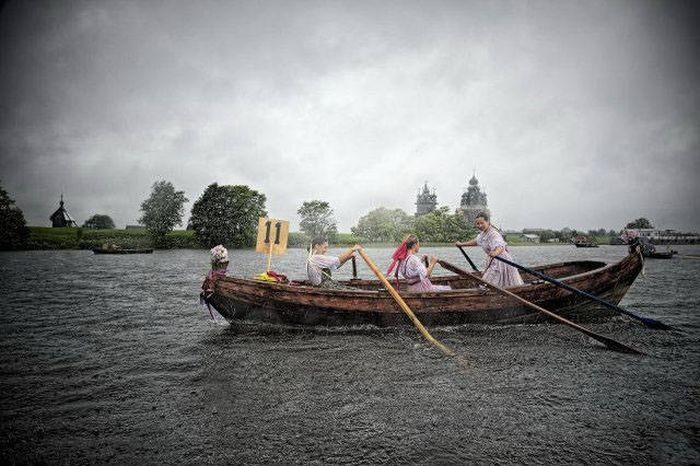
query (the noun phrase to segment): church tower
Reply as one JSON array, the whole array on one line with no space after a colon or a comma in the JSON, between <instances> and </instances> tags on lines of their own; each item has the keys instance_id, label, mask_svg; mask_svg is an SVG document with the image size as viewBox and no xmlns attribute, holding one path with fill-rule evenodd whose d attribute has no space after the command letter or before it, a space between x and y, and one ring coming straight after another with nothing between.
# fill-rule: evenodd
<instances>
[{"instance_id":1,"label":"church tower","mask_svg":"<svg viewBox=\"0 0 700 466\"><path fill-rule=\"evenodd\" d=\"M60 203L59 207L50 217L51 222L53 227L77 227L76 223L67 211L64 206L63 194L61 194Z\"/></svg>"},{"instance_id":2,"label":"church tower","mask_svg":"<svg viewBox=\"0 0 700 466\"><path fill-rule=\"evenodd\" d=\"M481 191L478 180L474 173L472 177L469 181L469 186L462 196L460 206L458 210L469 224L473 225L476 215L480 212L484 212L490 215L490 212L487 206L487 197L486 193Z\"/></svg>"},{"instance_id":3,"label":"church tower","mask_svg":"<svg viewBox=\"0 0 700 466\"><path fill-rule=\"evenodd\" d=\"M431 212L435 210L437 205L437 197L434 190L431 192L428 186L426 181L422 189L419 188L416 204L417 208L416 211L416 215L422 215Z\"/></svg>"}]
</instances>

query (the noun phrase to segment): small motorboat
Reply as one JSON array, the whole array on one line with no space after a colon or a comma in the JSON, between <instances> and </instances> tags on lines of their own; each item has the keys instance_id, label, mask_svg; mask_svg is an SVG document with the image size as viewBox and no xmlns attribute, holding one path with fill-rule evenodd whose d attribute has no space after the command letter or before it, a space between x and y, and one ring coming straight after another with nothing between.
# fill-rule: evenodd
<instances>
[{"instance_id":1,"label":"small motorboat","mask_svg":"<svg viewBox=\"0 0 700 466\"><path fill-rule=\"evenodd\" d=\"M673 258L674 255L678 252L674 250L662 251L664 252L655 251L655 250L650 252L644 253L643 254L645 258L662 259L669 259Z\"/></svg>"},{"instance_id":2,"label":"small motorboat","mask_svg":"<svg viewBox=\"0 0 700 466\"><path fill-rule=\"evenodd\" d=\"M111 248L96 248L91 250L96 254L149 254L153 253L154 249L152 248L131 249Z\"/></svg>"},{"instance_id":3,"label":"small motorboat","mask_svg":"<svg viewBox=\"0 0 700 466\"><path fill-rule=\"evenodd\" d=\"M573 244L578 248L596 248L600 246L593 240L583 235L579 235L572 240Z\"/></svg>"}]
</instances>

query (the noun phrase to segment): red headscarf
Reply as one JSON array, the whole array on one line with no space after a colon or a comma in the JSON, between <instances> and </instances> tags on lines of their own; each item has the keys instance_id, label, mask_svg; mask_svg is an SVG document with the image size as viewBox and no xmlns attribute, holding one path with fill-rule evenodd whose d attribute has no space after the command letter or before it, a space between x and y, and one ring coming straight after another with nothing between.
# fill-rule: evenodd
<instances>
[{"instance_id":1,"label":"red headscarf","mask_svg":"<svg viewBox=\"0 0 700 466\"><path fill-rule=\"evenodd\" d=\"M392 255L392 262L387 271L386 275L390 275L394 267L398 261L404 260L408 256L407 252L406 241L403 241L396 249Z\"/></svg>"}]
</instances>

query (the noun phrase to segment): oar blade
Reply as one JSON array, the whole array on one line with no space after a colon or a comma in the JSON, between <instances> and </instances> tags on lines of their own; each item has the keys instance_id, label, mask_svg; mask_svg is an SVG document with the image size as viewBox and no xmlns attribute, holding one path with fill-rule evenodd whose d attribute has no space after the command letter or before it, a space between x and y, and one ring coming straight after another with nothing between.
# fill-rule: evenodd
<instances>
[{"instance_id":1,"label":"oar blade","mask_svg":"<svg viewBox=\"0 0 700 466\"><path fill-rule=\"evenodd\" d=\"M578 289L561 281L537 271L535 271L516 263L498 256L494 258L525 272L538 277L548 282L572 292L580 296L585 297L609 308L617 311L641 322L648 328L668 330L673 328L657 320L635 314L632 312L592 294Z\"/></svg>"},{"instance_id":2,"label":"oar blade","mask_svg":"<svg viewBox=\"0 0 700 466\"><path fill-rule=\"evenodd\" d=\"M641 355L646 355L646 353L626 345L622 343L607 337L601 335L591 336L605 345L609 349L619 352L623 353Z\"/></svg>"},{"instance_id":3,"label":"oar blade","mask_svg":"<svg viewBox=\"0 0 700 466\"><path fill-rule=\"evenodd\" d=\"M645 355L645 353L624 344L613 339L596 333L584 327L528 301L512 292L490 283L444 260L439 260L438 263L443 267L461 276L470 277L503 294L510 296L515 299L534 309L547 315L563 323L604 344L609 349L624 353L641 355Z\"/></svg>"},{"instance_id":4,"label":"oar blade","mask_svg":"<svg viewBox=\"0 0 700 466\"><path fill-rule=\"evenodd\" d=\"M674 328L655 319L649 318L642 318L641 321L647 327L653 329L667 330L671 330Z\"/></svg>"}]
</instances>

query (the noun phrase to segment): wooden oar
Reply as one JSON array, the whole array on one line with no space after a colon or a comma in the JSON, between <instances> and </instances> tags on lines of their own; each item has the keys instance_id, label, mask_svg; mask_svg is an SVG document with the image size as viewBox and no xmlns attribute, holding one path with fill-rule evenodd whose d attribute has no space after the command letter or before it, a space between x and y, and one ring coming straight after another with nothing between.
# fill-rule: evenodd
<instances>
[{"instance_id":1,"label":"wooden oar","mask_svg":"<svg viewBox=\"0 0 700 466\"><path fill-rule=\"evenodd\" d=\"M611 303L591 294L573 287L565 283L534 270L525 267L516 263L503 258L497 255L495 258L505 263L537 277L543 280L556 285L574 293L592 300L600 304L640 321L646 326L650 328L668 330L673 328L655 319L639 316L621 307ZM473 263L461 246L458 247L469 263L473 265Z\"/></svg>"},{"instance_id":2,"label":"wooden oar","mask_svg":"<svg viewBox=\"0 0 700 466\"><path fill-rule=\"evenodd\" d=\"M650 328L668 330L673 329L668 325L663 323L655 319L638 315L632 312L589 293L578 289L545 274L528 268L496 255L495 259L517 268L548 282L579 295L585 297L602 305L640 321L646 326Z\"/></svg>"},{"instance_id":3,"label":"wooden oar","mask_svg":"<svg viewBox=\"0 0 700 466\"><path fill-rule=\"evenodd\" d=\"M645 353L605 336L596 333L592 331L541 307L511 292L496 285L492 284L473 274L463 269L443 260L437 262L443 267L461 276L468 277L518 301L533 309L545 314L550 317L577 330L602 343L610 349L621 352L644 355Z\"/></svg>"},{"instance_id":4,"label":"wooden oar","mask_svg":"<svg viewBox=\"0 0 700 466\"><path fill-rule=\"evenodd\" d=\"M358 252L367 264L403 311L411 320L416 327L425 338L428 341L439 349L445 354L449 356L455 356L455 353L433 337L422 324L410 308L401 297L394 287L389 282L365 252L361 248Z\"/></svg>"},{"instance_id":5,"label":"wooden oar","mask_svg":"<svg viewBox=\"0 0 700 466\"><path fill-rule=\"evenodd\" d=\"M477 267L464 250L463 247L458 245L457 247L458 247L464 256L467 261L470 265L472 267L473 271L477 272L479 271Z\"/></svg>"}]
</instances>

